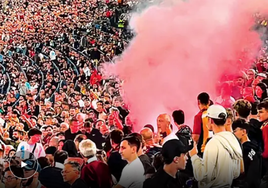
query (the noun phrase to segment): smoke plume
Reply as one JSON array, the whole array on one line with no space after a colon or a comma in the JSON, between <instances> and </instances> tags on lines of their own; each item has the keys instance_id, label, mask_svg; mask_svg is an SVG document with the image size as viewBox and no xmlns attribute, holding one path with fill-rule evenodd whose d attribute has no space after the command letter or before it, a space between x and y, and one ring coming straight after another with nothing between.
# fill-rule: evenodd
<instances>
[{"instance_id":1,"label":"smoke plume","mask_svg":"<svg viewBox=\"0 0 268 188\"><path fill-rule=\"evenodd\" d=\"M232 0L190 0L187 2L177 2L167 0L160 4L148 8L141 13L133 15L130 24L134 30L136 35L122 55L117 61L114 67L108 66L109 74L116 74L123 80L124 100L130 106L131 116L137 123L134 129L137 131L147 123L151 123L156 127L156 118L161 113L167 113L171 115L172 111L176 109L180 109L184 110L186 117L186 123L192 127L194 115L198 112L197 101L197 95L201 92L206 92L210 94L213 100L216 94L216 86L223 74L238 75L242 71L250 67L253 59L257 53L261 44L259 35L252 29L254 25L255 19L253 15L258 11L262 13L266 3L261 0L246 0L242 1Z\"/></svg>"}]
</instances>

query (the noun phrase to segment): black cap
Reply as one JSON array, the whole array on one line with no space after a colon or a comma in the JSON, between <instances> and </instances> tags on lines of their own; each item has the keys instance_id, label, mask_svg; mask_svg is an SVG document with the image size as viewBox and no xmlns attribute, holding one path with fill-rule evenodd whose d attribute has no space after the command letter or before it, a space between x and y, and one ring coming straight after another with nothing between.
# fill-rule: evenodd
<instances>
[{"instance_id":1,"label":"black cap","mask_svg":"<svg viewBox=\"0 0 268 188\"><path fill-rule=\"evenodd\" d=\"M181 154L186 153L189 151L188 149L182 141L177 139L171 139L173 140L169 140L163 145L162 150L161 152L165 163L168 164L169 164L173 161L174 157L178 156L178 158Z\"/></svg>"}]
</instances>

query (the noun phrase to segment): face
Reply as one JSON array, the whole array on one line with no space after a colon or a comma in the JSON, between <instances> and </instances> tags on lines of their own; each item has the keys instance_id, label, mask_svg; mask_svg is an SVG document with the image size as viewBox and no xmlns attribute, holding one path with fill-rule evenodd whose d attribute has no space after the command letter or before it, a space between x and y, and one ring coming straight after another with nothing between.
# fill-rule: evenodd
<instances>
[{"instance_id":1,"label":"face","mask_svg":"<svg viewBox=\"0 0 268 188\"><path fill-rule=\"evenodd\" d=\"M241 141L242 137L245 135L246 131L245 130L238 127L239 128L236 128L233 132L237 138Z\"/></svg>"},{"instance_id":2,"label":"face","mask_svg":"<svg viewBox=\"0 0 268 188\"><path fill-rule=\"evenodd\" d=\"M253 71L249 71L251 70L247 71L248 80L253 80L254 79L254 75Z\"/></svg>"},{"instance_id":3,"label":"face","mask_svg":"<svg viewBox=\"0 0 268 188\"><path fill-rule=\"evenodd\" d=\"M9 171L5 172L3 179L4 180L5 188L13 188L17 186L17 184L20 184L21 182L22 181L14 177L14 175L10 172L12 171Z\"/></svg>"},{"instance_id":4,"label":"face","mask_svg":"<svg viewBox=\"0 0 268 188\"><path fill-rule=\"evenodd\" d=\"M71 166L72 165L67 164L65 166L64 164L64 169L62 171L62 175L64 182L68 182L67 183L72 181L72 180L77 178L79 175L79 171Z\"/></svg>"},{"instance_id":5,"label":"face","mask_svg":"<svg viewBox=\"0 0 268 188\"><path fill-rule=\"evenodd\" d=\"M263 93L262 89L258 86L256 86L255 91L257 97L260 98L262 97L262 93Z\"/></svg>"},{"instance_id":6,"label":"face","mask_svg":"<svg viewBox=\"0 0 268 188\"><path fill-rule=\"evenodd\" d=\"M176 157L175 160L177 165L177 169L180 170L184 170L186 166L188 157L187 156L186 154L181 154L180 157Z\"/></svg>"},{"instance_id":7,"label":"face","mask_svg":"<svg viewBox=\"0 0 268 188\"><path fill-rule=\"evenodd\" d=\"M106 124L102 124L100 127L100 131L102 135L104 135L108 133L109 131L108 126Z\"/></svg>"},{"instance_id":8,"label":"face","mask_svg":"<svg viewBox=\"0 0 268 188\"><path fill-rule=\"evenodd\" d=\"M122 141L120 145L120 149L119 152L123 160L127 160L130 159L131 155L136 152L135 149L136 151L136 147L131 147L128 142L129 141L123 140L125 141Z\"/></svg>"},{"instance_id":9,"label":"face","mask_svg":"<svg viewBox=\"0 0 268 188\"><path fill-rule=\"evenodd\" d=\"M268 110L265 109L265 108L261 108L263 109L258 110L258 117L259 121L263 122L267 120L268 118Z\"/></svg>"},{"instance_id":10,"label":"face","mask_svg":"<svg viewBox=\"0 0 268 188\"><path fill-rule=\"evenodd\" d=\"M41 135L33 135L31 138L32 142L35 143L39 142L41 139Z\"/></svg>"},{"instance_id":11,"label":"face","mask_svg":"<svg viewBox=\"0 0 268 188\"><path fill-rule=\"evenodd\" d=\"M243 86L244 82L244 79L242 78L237 78L235 81L236 86Z\"/></svg>"},{"instance_id":12,"label":"face","mask_svg":"<svg viewBox=\"0 0 268 188\"><path fill-rule=\"evenodd\" d=\"M158 129L159 129L163 130L161 131L166 130L167 126L168 127L170 123L169 120L168 122L165 116L164 115L160 115L157 119L157 125Z\"/></svg>"},{"instance_id":13,"label":"face","mask_svg":"<svg viewBox=\"0 0 268 188\"><path fill-rule=\"evenodd\" d=\"M70 129L72 133L74 133L78 132L80 127L79 126L79 122L74 121L74 123L73 121L70 125Z\"/></svg>"},{"instance_id":14,"label":"face","mask_svg":"<svg viewBox=\"0 0 268 188\"><path fill-rule=\"evenodd\" d=\"M58 150L61 151L64 144L64 142L59 142L58 146Z\"/></svg>"},{"instance_id":15,"label":"face","mask_svg":"<svg viewBox=\"0 0 268 188\"><path fill-rule=\"evenodd\" d=\"M63 132L67 131L68 129L67 125L65 124L61 124L60 126L60 130Z\"/></svg>"}]
</instances>

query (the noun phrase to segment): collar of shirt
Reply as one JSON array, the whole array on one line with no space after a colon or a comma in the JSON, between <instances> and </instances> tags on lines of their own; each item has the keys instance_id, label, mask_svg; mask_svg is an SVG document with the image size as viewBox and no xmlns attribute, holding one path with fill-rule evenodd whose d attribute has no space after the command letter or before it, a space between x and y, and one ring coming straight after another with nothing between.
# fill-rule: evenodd
<instances>
[{"instance_id":1,"label":"collar of shirt","mask_svg":"<svg viewBox=\"0 0 268 188\"><path fill-rule=\"evenodd\" d=\"M87 162L88 164L94 161L97 161L98 160L96 156L92 156L94 157L89 158Z\"/></svg>"},{"instance_id":2,"label":"collar of shirt","mask_svg":"<svg viewBox=\"0 0 268 188\"><path fill-rule=\"evenodd\" d=\"M62 169L64 168L64 165L58 162L55 162L55 167Z\"/></svg>"}]
</instances>

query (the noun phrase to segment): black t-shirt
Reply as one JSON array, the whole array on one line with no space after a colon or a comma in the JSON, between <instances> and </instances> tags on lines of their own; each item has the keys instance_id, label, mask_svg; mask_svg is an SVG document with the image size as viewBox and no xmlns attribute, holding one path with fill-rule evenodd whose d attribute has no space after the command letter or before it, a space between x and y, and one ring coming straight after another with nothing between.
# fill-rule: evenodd
<instances>
[{"instance_id":1,"label":"black t-shirt","mask_svg":"<svg viewBox=\"0 0 268 188\"><path fill-rule=\"evenodd\" d=\"M171 176L164 171L163 168L161 168L150 178L146 179L144 183L143 188L183 188L184 186L184 184L180 178L179 173L179 171L176 175L176 178L171 177Z\"/></svg>"},{"instance_id":2,"label":"black t-shirt","mask_svg":"<svg viewBox=\"0 0 268 188\"><path fill-rule=\"evenodd\" d=\"M82 133L83 132L79 131L76 133L71 133L70 129L69 128L66 132L65 130L65 140L74 140L77 135L82 134Z\"/></svg>"},{"instance_id":3,"label":"black t-shirt","mask_svg":"<svg viewBox=\"0 0 268 188\"><path fill-rule=\"evenodd\" d=\"M70 188L88 188L87 184L80 178L78 178L71 186Z\"/></svg>"},{"instance_id":4,"label":"black t-shirt","mask_svg":"<svg viewBox=\"0 0 268 188\"><path fill-rule=\"evenodd\" d=\"M263 149L264 143L263 143L261 127L263 123L258 121L259 120L254 119L250 119L249 124L250 124L249 133L248 131L248 136L251 141L252 142L258 145L260 150L263 151Z\"/></svg>"}]
</instances>

